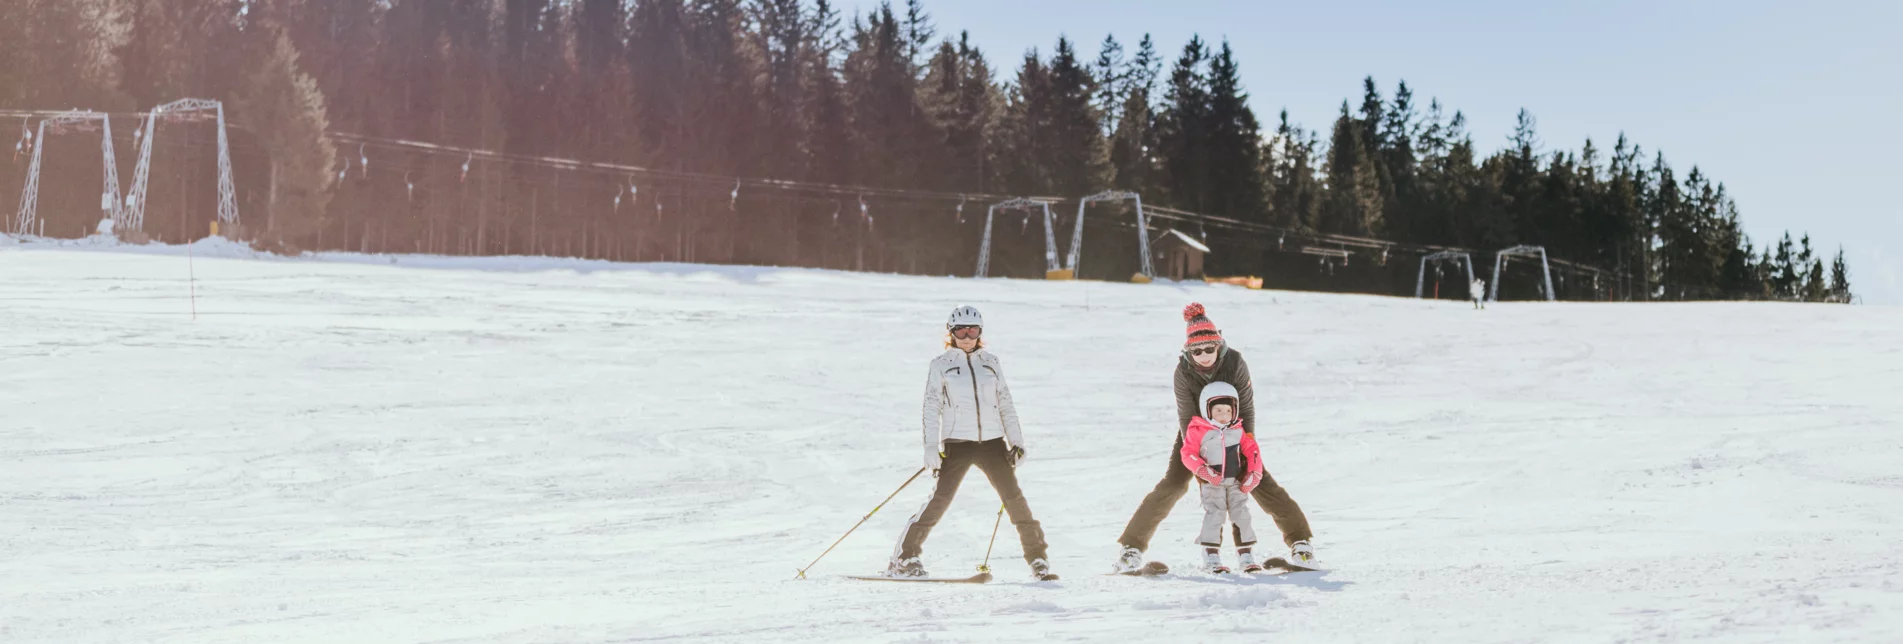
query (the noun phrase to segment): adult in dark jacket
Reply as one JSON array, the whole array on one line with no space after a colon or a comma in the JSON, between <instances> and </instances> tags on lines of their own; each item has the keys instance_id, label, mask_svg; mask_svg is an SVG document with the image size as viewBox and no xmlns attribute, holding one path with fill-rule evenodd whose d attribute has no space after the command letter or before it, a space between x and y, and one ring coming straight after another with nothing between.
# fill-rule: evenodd
<instances>
[{"instance_id":1,"label":"adult in dark jacket","mask_svg":"<svg viewBox=\"0 0 1903 644\"><path fill-rule=\"evenodd\" d=\"M1199 394L1209 382L1228 382L1239 392L1240 417L1246 430L1253 435L1257 430L1254 394L1247 364L1240 353L1228 347L1200 303L1192 303L1183 310L1188 325L1185 346L1174 371L1174 389L1178 419L1175 444L1168 453L1168 465L1164 477L1144 499L1130 520L1118 542L1123 546L1116 567L1120 573L1143 567L1143 553L1158 526L1188 489L1193 475L1176 456L1182 450L1185 433L1191 421L1199 412ZM1291 549L1289 560L1299 565L1313 566L1312 534L1302 509L1266 470L1261 482L1251 495L1282 532L1284 541Z\"/></svg>"}]
</instances>

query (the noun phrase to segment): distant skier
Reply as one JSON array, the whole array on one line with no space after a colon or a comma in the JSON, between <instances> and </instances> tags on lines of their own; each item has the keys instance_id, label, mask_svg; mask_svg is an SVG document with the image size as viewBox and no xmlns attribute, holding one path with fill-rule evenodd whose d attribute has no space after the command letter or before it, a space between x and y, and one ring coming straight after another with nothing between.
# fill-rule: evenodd
<instances>
[{"instance_id":1,"label":"distant skier","mask_svg":"<svg viewBox=\"0 0 1903 644\"><path fill-rule=\"evenodd\" d=\"M1231 570L1223 565L1220 550L1224 528L1233 523L1239 563L1245 573L1261 572L1262 567L1254 558L1252 547L1256 542L1248 507L1249 494L1262 482L1263 469L1259 446L1237 417L1238 395L1234 387L1225 382L1213 382L1202 389L1200 414L1191 420L1180 454L1184 466L1200 480L1199 490L1205 515L1198 541L1205 549L1205 570L1216 573L1227 573Z\"/></svg>"},{"instance_id":2,"label":"distant skier","mask_svg":"<svg viewBox=\"0 0 1903 644\"><path fill-rule=\"evenodd\" d=\"M1486 289L1486 284L1484 280L1477 277L1469 284L1470 296L1476 309L1484 309L1484 304Z\"/></svg>"},{"instance_id":3,"label":"distant skier","mask_svg":"<svg viewBox=\"0 0 1903 644\"><path fill-rule=\"evenodd\" d=\"M1228 347L1201 304L1193 303L1184 308L1183 315L1188 325L1185 345L1174 370L1174 388L1178 418L1174 447L1170 450L1165 476L1144 499L1129 521L1119 541L1123 547L1116 564L1116 572L1128 573L1145 567L1143 555L1157 527L1186 492L1193 475L1179 457L1185 443L1185 435L1200 406L1200 391L1211 382L1227 382L1236 389L1239 414L1245 432L1253 433L1256 427L1253 389L1247 365L1240 353ZM1314 568L1314 553L1309 541L1313 535L1300 507L1268 472L1264 471L1260 485L1250 494L1276 524L1290 549L1289 562Z\"/></svg>"},{"instance_id":4,"label":"distant skier","mask_svg":"<svg viewBox=\"0 0 1903 644\"><path fill-rule=\"evenodd\" d=\"M1055 579L1047 560L1047 545L1041 526L1034 518L1015 475L1015 467L1025 455L1019 422L998 358L983 349L981 315L974 307L964 306L954 310L947 323L946 351L929 366L923 405L924 462L936 478L936 486L922 509L909 519L885 574L894 577L923 577L927 574L920 560L923 543L951 503L967 471L974 466L979 468L997 491L1021 539L1025 559L1038 579Z\"/></svg>"}]
</instances>

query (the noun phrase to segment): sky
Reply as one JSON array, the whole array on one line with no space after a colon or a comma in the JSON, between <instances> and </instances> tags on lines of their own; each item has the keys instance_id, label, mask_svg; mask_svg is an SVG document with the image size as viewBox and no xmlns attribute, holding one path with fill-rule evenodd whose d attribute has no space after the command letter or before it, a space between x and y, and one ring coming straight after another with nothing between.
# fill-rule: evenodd
<instances>
[{"instance_id":1,"label":"sky","mask_svg":"<svg viewBox=\"0 0 1903 644\"><path fill-rule=\"evenodd\" d=\"M942 38L966 30L1007 81L1028 48L1048 54L1060 35L1071 37L1086 60L1093 59L1104 36L1114 34L1131 52L1144 33L1153 35L1162 58L1171 62L1191 35L1230 42L1237 52L1246 89L1262 123L1271 127L1282 108L1301 126L1326 132L1344 99L1359 105L1362 78L1372 75L1386 97L1405 79L1423 108L1430 97L1466 114L1477 145L1488 152L1503 147L1520 108L1535 115L1546 150L1578 150L1588 137L1607 151L1622 131L1650 155L1660 150L1681 176L1695 165L1726 186L1738 205L1746 231L1760 247L1790 230L1795 238L1807 231L1822 255L1845 249L1853 290L1868 304L1903 305L1903 207L1893 193L1903 182L1903 40L1893 32L1903 23L1903 2L1690 2L1607 0L1592 2L1221 2L1210 0L925 0Z\"/></svg>"}]
</instances>

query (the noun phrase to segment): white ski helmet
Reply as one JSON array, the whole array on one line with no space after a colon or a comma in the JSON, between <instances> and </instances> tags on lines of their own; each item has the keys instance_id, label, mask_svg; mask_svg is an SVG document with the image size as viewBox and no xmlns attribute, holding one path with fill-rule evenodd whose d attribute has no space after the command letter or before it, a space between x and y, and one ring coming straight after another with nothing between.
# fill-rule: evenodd
<instances>
[{"instance_id":1,"label":"white ski helmet","mask_svg":"<svg viewBox=\"0 0 1903 644\"><path fill-rule=\"evenodd\" d=\"M1210 410L1213 404L1220 401L1225 401L1235 407L1234 411L1236 416L1240 417L1239 395L1236 389L1228 383L1219 381L1210 383L1201 390L1201 409L1203 418L1207 419L1211 417Z\"/></svg>"},{"instance_id":2,"label":"white ski helmet","mask_svg":"<svg viewBox=\"0 0 1903 644\"><path fill-rule=\"evenodd\" d=\"M951 314L946 324L947 330L960 326L971 326L982 327L984 322L978 310L969 305L956 308Z\"/></svg>"}]
</instances>

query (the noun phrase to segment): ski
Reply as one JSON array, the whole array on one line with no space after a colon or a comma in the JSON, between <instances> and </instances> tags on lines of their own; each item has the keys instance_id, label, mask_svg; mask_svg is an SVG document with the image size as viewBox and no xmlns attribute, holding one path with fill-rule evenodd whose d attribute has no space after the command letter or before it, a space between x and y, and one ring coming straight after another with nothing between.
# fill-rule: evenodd
<instances>
[{"instance_id":1,"label":"ski","mask_svg":"<svg viewBox=\"0 0 1903 644\"><path fill-rule=\"evenodd\" d=\"M1262 563L1263 570L1258 574L1274 574L1278 575L1296 572L1321 572L1320 569L1306 567L1294 564L1282 557L1271 557Z\"/></svg>"},{"instance_id":2,"label":"ski","mask_svg":"<svg viewBox=\"0 0 1903 644\"><path fill-rule=\"evenodd\" d=\"M1170 571L1168 565L1155 561L1151 561L1145 563L1142 567L1129 571L1108 573L1107 576L1156 576L1166 574Z\"/></svg>"},{"instance_id":3,"label":"ski","mask_svg":"<svg viewBox=\"0 0 1903 644\"><path fill-rule=\"evenodd\" d=\"M981 584L989 582L992 578L991 573L979 573L971 577L965 578L943 578L921 577L916 578L896 577L890 577L879 575L853 576L846 576L850 579L873 581L880 581L926 583L950 583Z\"/></svg>"}]
</instances>

